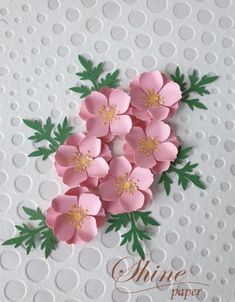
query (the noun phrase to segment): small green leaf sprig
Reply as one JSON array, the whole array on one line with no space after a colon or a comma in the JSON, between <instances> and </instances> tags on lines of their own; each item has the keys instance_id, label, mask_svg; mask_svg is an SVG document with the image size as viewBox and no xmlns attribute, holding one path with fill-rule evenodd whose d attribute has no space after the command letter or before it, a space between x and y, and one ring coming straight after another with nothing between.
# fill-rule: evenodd
<instances>
[{"instance_id":1,"label":"small green leaf sprig","mask_svg":"<svg viewBox=\"0 0 235 302\"><path fill-rule=\"evenodd\" d=\"M37 239L41 240L41 248L44 252L46 259L50 255L52 251L56 249L58 242L51 229L46 225L45 218L39 207L35 210L29 208L23 207L24 212L29 216L29 220L34 221L38 221L38 227L32 227L25 224L15 226L18 231L19 231L19 235L4 242L3 241L3 245L14 245L16 248L22 245L26 247L26 253L29 254L31 250L36 248Z\"/></svg>"},{"instance_id":2,"label":"small green leaf sprig","mask_svg":"<svg viewBox=\"0 0 235 302\"><path fill-rule=\"evenodd\" d=\"M94 66L93 62L87 59L83 56L79 54L78 59L80 63L83 67L84 71L76 73L76 74L82 81L87 80L91 82L91 86L83 85L78 86L70 88L71 91L75 92L80 94L81 98L83 98L87 96L93 91L98 91L102 88L104 87L108 87L113 88L118 87L119 83L118 74L119 76L119 70L116 70L112 73L107 73L106 76L101 78L101 76L104 72L104 65L102 62L97 65L98 66Z\"/></svg>"},{"instance_id":3,"label":"small green leaf sprig","mask_svg":"<svg viewBox=\"0 0 235 302\"><path fill-rule=\"evenodd\" d=\"M46 141L49 143L48 147L38 147L36 151L34 151L27 156L31 157L37 157L42 156L43 160L47 159L50 155L56 151L61 144L63 144L68 137L73 134L72 132L73 128L69 125L67 117L65 117L62 124L58 124L56 128L50 117L48 117L44 125L38 120L32 120L24 119L23 122L29 127L36 132L31 136L27 138L35 143Z\"/></svg>"},{"instance_id":4,"label":"small green leaf sprig","mask_svg":"<svg viewBox=\"0 0 235 302\"><path fill-rule=\"evenodd\" d=\"M199 94L201 96L210 94L209 90L206 89L206 85L211 83L217 80L219 76L211 76L207 74L202 76L203 77L199 78L198 73L195 69L189 76L189 86L185 80L185 75L180 71L179 67L177 67L175 72L176 73L171 75L172 80L180 85L180 86L182 93L182 97L181 102L182 102L188 105L191 110L194 110L195 108L207 110L208 109L204 103L200 102L198 98L191 98L191 93Z\"/></svg>"},{"instance_id":5,"label":"small green leaf sprig","mask_svg":"<svg viewBox=\"0 0 235 302\"><path fill-rule=\"evenodd\" d=\"M150 225L155 226L161 226L155 219L150 216L152 212L135 211L135 212L112 215L110 219L108 219L109 226L106 230L106 234L112 231L119 231L122 227L125 228L130 225L130 229L125 233L120 236L123 238L120 244L121 246L128 243L128 242L132 242L132 251L137 252L142 259L145 259L145 256L143 248L140 241L147 240L151 240L151 238L147 231L142 228L138 227L138 222L140 221L146 226Z\"/></svg>"},{"instance_id":6,"label":"small green leaf sprig","mask_svg":"<svg viewBox=\"0 0 235 302\"><path fill-rule=\"evenodd\" d=\"M175 161L171 163L170 168L165 172L163 172L159 180L159 183L163 183L165 190L167 195L169 195L171 190L171 186L173 183L173 181L170 175L173 172L177 174L178 178L178 185L181 186L185 190L190 182L194 184L196 186L202 189L206 188L205 184L202 182L199 175L193 173L195 168L199 165L197 163L193 164L190 162L188 162L183 166L184 159L185 161L189 155L189 154L193 147L189 147L185 148L179 147L179 151L177 157Z\"/></svg>"}]
</instances>

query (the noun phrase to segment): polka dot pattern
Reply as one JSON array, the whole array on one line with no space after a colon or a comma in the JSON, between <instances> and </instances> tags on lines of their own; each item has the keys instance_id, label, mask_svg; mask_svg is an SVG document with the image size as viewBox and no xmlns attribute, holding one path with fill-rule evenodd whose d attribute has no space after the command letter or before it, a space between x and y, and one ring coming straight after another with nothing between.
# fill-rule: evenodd
<instances>
[{"instance_id":1,"label":"polka dot pattern","mask_svg":"<svg viewBox=\"0 0 235 302\"><path fill-rule=\"evenodd\" d=\"M75 74L78 70L77 55L81 53L97 62L104 60L107 71L120 68L122 88L140 72L156 69L165 70L169 75L179 65L186 74L196 67L201 75L210 72L219 74L220 79L209 87L211 94L201 99L208 107L207 111L191 111L184 106L174 120L181 141L193 146L195 150L191 157L192 162L198 162L197 172L201 174L207 186L207 190L202 192L192 186L185 192L174 183L170 196L166 197L162 187L157 187L154 199L149 209L161 224L159 230L149 229L153 239L143 245L152 265L151 269L158 265L175 270L185 269L189 278L209 284L209 288L204 288L195 301L219 302L226 301L231 302L235 294L233 287L235 268L232 261L235 235L234 225L235 207L233 202L235 169L234 158L235 147L234 62L234 19L235 3L231 0L197 0L193 1L177 0L173 1L167 0L84 0L78 1L47 0L43 1L4 1L0 8L1 41L0 46L0 160L0 243L15 235L15 224L21 222L26 223L27 216L21 207L47 209L52 198L65 190L54 169L53 157L43 161L37 158L27 158L34 147L27 139L32 133L23 123L22 118L40 118L44 121L50 114L55 123L60 122L66 114L76 128L82 129L83 124L77 114L80 104L79 96L68 89L77 84ZM158 294L161 301L169 301L169 288L156 292L155 290L132 295L128 294L129 285L123 284L122 293L116 290L111 279L113 265L123 257L132 256L131 248L119 247L122 232L107 234L102 228L96 240L86 245L73 246L61 243L48 259L44 259L39 248L26 256L24 247L17 249L1 245L0 258L1 277L0 292L0 301L67 302L112 301L154 302ZM121 265L122 271L128 268L128 260ZM192 253L197 253L197 258L192 258Z\"/></svg>"}]
</instances>

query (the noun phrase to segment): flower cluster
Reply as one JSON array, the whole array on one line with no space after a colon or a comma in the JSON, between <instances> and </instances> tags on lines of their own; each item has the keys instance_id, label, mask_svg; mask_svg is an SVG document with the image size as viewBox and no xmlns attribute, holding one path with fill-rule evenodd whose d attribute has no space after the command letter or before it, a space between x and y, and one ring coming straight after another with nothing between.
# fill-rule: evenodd
<instances>
[{"instance_id":1,"label":"flower cluster","mask_svg":"<svg viewBox=\"0 0 235 302\"><path fill-rule=\"evenodd\" d=\"M68 243L83 243L91 240L97 235L97 228L103 225L107 213L116 214L144 210L152 198L152 193L150 188L154 180L154 175L160 174L169 169L171 162L175 160L178 152L178 141L169 124L164 121L172 117L178 108L178 102L182 97L180 86L157 71L143 73L131 82L128 92L119 89L109 88L103 88L99 91L93 91L86 97L82 103L79 115L86 123L86 132L73 134L58 149L55 156L55 167L58 174L66 185L70 187L68 192L53 199L51 206L48 210L46 216L47 225L51 228L57 238ZM121 150L117 156L117 149Z\"/></svg>"}]
</instances>

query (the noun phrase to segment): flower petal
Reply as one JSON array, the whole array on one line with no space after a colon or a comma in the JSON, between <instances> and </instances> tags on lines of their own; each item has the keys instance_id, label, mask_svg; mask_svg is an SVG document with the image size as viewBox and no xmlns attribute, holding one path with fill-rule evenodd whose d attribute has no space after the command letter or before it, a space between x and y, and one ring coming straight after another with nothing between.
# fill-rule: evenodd
<instances>
[{"instance_id":1,"label":"flower petal","mask_svg":"<svg viewBox=\"0 0 235 302\"><path fill-rule=\"evenodd\" d=\"M169 125L161 121L156 121L154 120L150 122L146 129L146 133L148 137L158 137L158 138L160 141L161 142L165 141L170 135L171 131L171 129Z\"/></svg>"},{"instance_id":2,"label":"flower petal","mask_svg":"<svg viewBox=\"0 0 235 302\"><path fill-rule=\"evenodd\" d=\"M149 108L149 110L151 114L154 118L156 120L160 120L158 121L165 120L168 116L170 111L169 108L168 108L164 106L159 106L158 108L154 108L154 107Z\"/></svg>"},{"instance_id":3,"label":"flower petal","mask_svg":"<svg viewBox=\"0 0 235 302\"><path fill-rule=\"evenodd\" d=\"M154 174L157 175L158 175L168 170L170 166L170 161L160 161L162 162L157 162L157 164L151 169Z\"/></svg>"},{"instance_id":4,"label":"flower petal","mask_svg":"<svg viewBox=\"0 0 235 302\"><path fill-rule=\"evenodd\" d=\"M86 121L91 118L95 116L94 115L90 113L87 109L85 102L85 100L84 100L81 102L79 116L85 121Z\"/></svg>"},{"instance_id":5,"label":"flower petal","mask_svg":"<svg viewBox=\"0 0 235 302\"><path fill-rule=\"evenodd\" d=\"M98 184L99 178L97 177L88 177L86 180L79 184L82 186L89 188L89 189L96 188Z\"/></svg>"},{"instance_id":6,"label":"flower petal","mask_svg":"<svg viewBox=\"0 0 235 302\"><path fill-rule=\"evenodd\" d=\"M60 145L55 155L55 159L58 164L63 167L71 167L72 165L71 158L73 154L78 152L78 149L76 147L68 145Z\"/></svg>"},{"instance_id":7,"label":"flower petal","mask_svg":"<svg viewBox=\"0 0 235 302\"><path fill-rule=\"evenodd\" d=\"M95 159L94 159L90 167L87 168L87 172L90 177L104 177L108 174L109 166L107 163L103 158L99 157Z\"/></svg>"},{"instance_id":8,"label":"flower petal","mask_svg":"<svg viewBox=\"0 0 235 302\"><path fill-rule=\"evenodd\" d=\"M173 144L169 142L165 142L158 145L158 149L154 152L154 155L157 161L171 161L175 160L177 155L178 151L177 147Z\"/></svg>"},{"instance_id":9,"label":"flower petal","mask_svg":"<svg viewBox=\"0 0 235 302\"><path fill-rule=\"evenodd\" d=\"M129 162L133 163L135 162L134 153L134 149L127 143L126 142L123 146L123 151L125 156L128 160Z\"/></svg>"},{"instance_id":10,"label":"flower petal","mask_svg":"<svg viewBox=\"0 0 235 302\"><path fill-rule=\"evenodd\" d=\"M107 135L109 131L109 126L103 124L100 118L96 117L89 119L86 124L86 128L89 135L97 136L98 137L102 137Z\"/></svg>"},{"instance_id":11,"label":"flower petal","mask_svg":"<svg viewBox=\"0 0 235 302\"><path fill-rule=\"evenodd\" d=\"M116 202L103 202L103 205L107 212L108 212L114 215L122 213L125 213L126 211L122 206L120 200L121 199L117 199L117 200L114 201Z\"/></svg>"},{"instance_id":12,"label":"flower petal","mask_svg":"<svg viewBox=\"0 0 235 302\"><path fill-rule=\"evenodd\" d=\"M95 238L95 237L97 234L97 227L95 218L91 216L88 216L85 220L84 218L83 224L82 224L80 229L77 230L77 233L78 235L83 241L88 242Z\"/></svg>"},{"instance_id":13,"label":"flower petal","mask_svg":"<svg viewBox=\"0 0 235 302\"><path fill-rule=\"evenodd\" d=\"M88 154L92 157L96 157L100 154L101 150L101 140L93 136L90 136L88 135L81 141L79 149L82 154Z\"/></svg>"},{"instance_id":14,"label":"flower petal","mask_svg":"<svg viewBox=\"0 0 235 302\"><path fill-rule=\"evenodd\" d=\"M145 111L146 108L145 107L143 100L143 98L145 95L144 91L139 87L134 87L130 89L131 103L132 105L140 111Z\"/></svg>"},{"instance_id":15,"label":"flower petal","mask_svg":"<svg viewBox=\"0 0 235 302\"><path fill-rule=\"evenodd\" d=\"M137 180L137 184L139 189L142 190L146 190L150 187L153 182L153 175L149 169L142 168L138 167L137 167L135 168L134 168L130 175L130 178L134 179L132 180Z\"/></svg>"},{"instance_id":16,"label":"flower petal","mask_svg":"<svg viewBox=\"0 0 235 302\"><path fill-rule=\"evenodd\" d=\"M74 235L75 233L75 227L70 223L66 222L65 218L65 214L61 215L59 215L56 219L54 228L54 232L56 236L59 240L66 241L70 240Z\"/></svg>"},{"instance_id":17,"label":"flower petal","mask_svg":"<svg viewBox=\"0 0 235 302\"><path fill-rule=\"evenodd\" d=\"M107 99L105 95L97 91L93 91L87 98L86 96L85 103L86 107L89 112L95 115L96 115L99 110L101 107L102 106L107 106L108 104Z\"/></svg>"},{"instance_id":18,"label":"flower petal","mask_svg":"<svg viewBox=\"0 0 235 302\"><path fill-rule=\"evenodd\" d=\"M135 149L138 148L139 141L141 138L145 138L146 136L144 130L140 127L133 127L130 132L131 133L128 133L126 137L126 141L128 142L131 147Z\"/></svg>"},{"instance_id":19,"label":"flower petal","mask_svg":"<svg viewBox=\"0 0 235 302\"><path fill-rule=\"evenodd\" d=\"M153 71L151 72L145 72L141 74L139 80L141 88L145 90L149 90L147 89L153 90L157 92L162 88L163 83L163 79L161 73L158 71Z\"/></svg>"},{"instance_id":20,"label":"flower petal","mask_svg":"<svg viewBox=\"0 0 235 302\"><path fill-rule=\"evenodd\" d=\"M54 227L55 222L56 218L61 214L55 211L54 210L51 206L46 212L46 223L49 227L53 229Z\"/></svg>"},{"instance_id":21,"label":"flower petal","mask_svg":"<svg viewBox=\"0 0 235 302\"><path fill-rule=\"evenodd\" d=\"M111 121L110 125L110 129L111 133L115 135L119 135L121 136L125 135L130 132L131 126L132 128L132 123L131 118L127 115L119 115L117 120L115 120Z\"/></svg>"},{"instance_id":22,"label":"flower petal","mask_svg":"<svg viewBox=\"0 0 235 302\"><path fill-rule=\"evenodd\" d=\"M71 188L67 191L66 191L65 195L75 196L79 197L82 193L85 193L89 192L88 188L84 186L80 186L78 187L79 186Z\"/></svg>"},{"instance_id":23,"label":"flower petal","mask_svg":"<svg viewBox=\"0 0 235 302\"><path fill-rule=\"evenodd\" d=\"M125 112L128 110L130 102L130 96L122 90L120 89L113 89L109 97L109 105L116 105L117 109L120 114Z\"/></svg>"},{"instance_id":24,"label":"flower petal","mask_svg":"<svg viewBox=\"0 0 235 302\"><path fill-rule=\"evenodd\" d=\"M97 226L97 228L101 227L105 224L106 220L106 216L104 208L101 208L99 212L95 217Z\"/></svg>"},{"instance_id":25,"label":"flower petal","mask_svg":"<svg viewBox=\"0 0 235 302\"><path fill-rule=\"evenodd\" d=\"M131 212L139 209L143 206L144 202L144 195L138 190L132 193L134 194L127 193L123 193L120 198L121 204L124 209L128 212Z\"/></svg>"},{"instance_id":26,"label":"flower petal","mask_svg":"<svg viewBox=\"0 0 235 302\"><path fill-rule=\"evenodd\" d=\"M102 199L106 200L107 201L112 201L116 202L116 201L119 197L116 187L116 183L114 178L112 178L108 180L99 185L98 189Z\"/></svg>"},{"instance_id":27,"label":"flower petal","mask_svg":"<svg viewBox=\"0 0 235 302\"><path fill-rule=\"evenodd\" d=\"M164 105L169 106L173 105L174 104L181 99L182 95L180 88L180 86L176 83L172 81L163 86L163 87L159 93L164 99Z\"/></svg>"},{"instance_id":28,"label":"flower petal","mask_svg":"<svg viewBox=\"0 0 235 302\"><path fill-rule=\"evenodd\" d=\"M97 215L99 212L101 208L101 202L98 196L95 195L90 193L84 193L83 195L82 193L79 199L79 204L83 209L87 209L88 211L88 215Z\"/></svg>"},{"instance_id":29,"label":"flower petal","mask_svg":"<svg viewBox=\"0 0 235 302\"><path fill-rule=\"evenodd\" d=\"M143 168L151 168L156 165L156 160L153 155L151 155L147 156L141 152L137 151L136 151L134 156L136 164L139 166Z\"/></svg>"},{"instance_id":30,"label":"flower petal","mask_svg":"<svg viewBox=\"0 0 235 302\"><path fill-rule=\"evenodd\" d=\"M76 147L79 148L80 144L80 142L84 139L85 135L84 133L83 133L80 132L76 133L68 137L68 139L66 141L66 145L71 145Z\"/></svg>"},{"instance_id":31,"label":"flower petal","mask_svg":"<svg viewBox=\"0 0 235 302\"><path fill-rule=\"evenodd\" d=\"M68 212L72 207L72 206L76 206L78 204L78 200L77 196L63 195L59 195L61 196L58 196L52 200L52 207L54 211L58 212L63 214L64 213Z\"/></svg>"},{"instance_id":32,"label":"flower petal","mask_svg":"<svg viewBox=\"0 0 235 302\"><path fill-rule=\"evenodd\" d=\"M130 173L132 169L132 165L130 163L124 156L120 156L113 159L110 164L110 168L109 173L114 177L120 176L126 174L126 173L128 174Z\"/></svg>"},{"instance_id":33,"label":"flower petal","mask_svg":"<svg viewBox=\"0 0 235 302\"><path fill-rule=\"evenodd\" d=\"M80 172L76 172L73 167L72 168L68 168L65 172L63 177L63 181L66 185L70 186L74 186L79 184L87 179L87 174L85 170Z\"/></svg>"},{"instance_id":34,"label":"flower petal","mask_svg":"<svg viewBox=\"0 0 235 302\"><path fill-rule=\"evenodd\" d=\"M150 111L149 110L139 111L137 109L133 107L132 109L133 113L134 116L139 119L143 121L148 121L152 119L152 115Z\"/></svg>"}]
</instances>

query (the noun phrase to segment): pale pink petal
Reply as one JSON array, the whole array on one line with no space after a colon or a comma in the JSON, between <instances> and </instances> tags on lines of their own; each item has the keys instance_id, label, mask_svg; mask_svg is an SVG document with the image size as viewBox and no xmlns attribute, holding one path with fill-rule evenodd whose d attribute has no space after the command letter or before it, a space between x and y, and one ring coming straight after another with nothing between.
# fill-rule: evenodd
<instances>
[{"instance_id":1,"label":"pale pink petal","mask_svg":"<svg viewBox=\"0 0 235 302\"><path fill-rule=\"evenodd\" d=\"M130 178L136 181L137 181L137 185L140 190L146 190L150 187L153 182L153 175L149 169L142 168L138 167L137 167L135 168L134 168L130 175Z\"/></svg>"},{"instance_id":2,"label":"pale pink petal","mask_svg":"<svg viewBox=\"0 0 235 302\"><path fill-rule=\"evenodd\" d=\"M151 168L156 164L156 160L153 155L146 156L146 155L141 152L140 152L137 150L134 155L135 161L137 165L143 168Z\"/></svg>"},{"instance_id":3,"label":"pale pink petal","mask_svg":"<svg viewBox=\"0 0 235 302\"><path fill-rule=\"evenodd\" d=\"M124 113L128 110L130 102L130 96L122 90L120 89L113 89L109 97L109 105L116 105L117 109L119 113L120 114Z\"/></svg>"},{"instance_id":4,"label":"pale pink petal","mask_svg":"<svg viewBox=\"0 0 235 302\"><path fill-rule=\"evenodd\" d=\"M174 104L181 99L182 95L180 88L180 86L176 83L171 81L164 86L159 93L163 99L164 103L163 104L167 106L170 106Z\"/></svg>"},{"instance_id":5,"label":"pale pink petal","mask_svg":"<svg viewBox=\"0 0 235 302\"><path fill-rule=\"evenodd\" d=\"M171 161L175 160L177 155L178 151L177 147L173 144L169 142L165 142L160 144L159 144L157 149L154 153L154 155L157 161Z\"/></svg>"},{"instance_id":6,"label":"pale pink petal","mask_svg":"<svg viewBox=\"0 0 235 302\"><path fill-rule=\"evenodd\" d=\"M130 132L131 126L132 128L132 123L131 118L127 115L119 115L117 120L115 120L111 121L110 125L110 129L111 133L115 135L119 135L121 136L125 135Z\"/></svg>"},{"instance_id":7,"label":"pale pink petal","mask_svg":"<svg viewBox=\"0 0 235 302\"><path fill-rule=\"evenodd\" d=\"M116 199L118 200L115 200L115 202L105 202L104 200L103 205L107 212L108 212L114 215L122 213L125 213L126 211L127 210L123 208L121 204L120 199Z\"/></svg>"},{"instance_id":8,"label":"pale pink petal","mask_svg":"<svg viewBox=\"0 0 235 302\"><path fill-rule=\"evenodd\" d=\"M169 139L168 137L168 141L173 143L176 147L179 147L179 142L173 130L171 130L171 133Z\"/></svg>"},{"instance_id":9,"label":"pale pink petal","mask_svg":"<svg viewBox=\"0 0 235 302\"><path fill-rule=\"evenodd\" d=\"M157 162L157 164L151 169L152 171L155 175L159 175L168 170L170 166L170 161L160 161L162 162Z\"/></svg>"},{"instance_id":10,"label":"pale pink petal","mask_svg":"<svg viewBox=\"0 0 235 302\"><path fill-rule=\"evenodd\" d=\"M107 100L108 100L111 93L114 89L109 87L104 87L99 91L106 96Z\"/></svg>"},{"instance_id":11,"label":"pale pink petal","mask_svg":"<svg viewBox=\"0 0 235 302\"><path fill-rule=\"evenodd\" d=\"M107 99L105 95L97 91L93 91L87 98L86 96L85 103L86 107L89 112L95 115L96 115L98 111L99 111L102 106L107 106L108 104Z\"/></svg>"},{"instance_id":12,"label":"pale pink petal","mask_svg":"<svg viewBox=\"0 0 235 302\"><path fill-rule=\"evenodd\" d=\"M121 204L124 209L128 212L130 212L135 211L139 209L143 206L144 202L144 195L138 190L132 193L134 194L127 193L123 193L120 197Z\"/></svg>"},{"instance_id":13,"label":"pale pink petal","mask_svg":"<svg viewBox=\"0 0 235 302\"><path fill-rule=\"evenodd\" d=\"M95 116L89 112L86 107L85 101L86 100L82 101L80 108L79 116L85 121L86 121L91 118Z\"/></svg>"},{"instance_id":14,"label":"pale pink petal","mask_svg":"<svg viewBox=\"0 0 235 302\"><path fill-rule=\"evenodd\" d=\"M61 214L55 211L54 210L51 206L46 212L46 223L49 227L53 229L54 227L55 221L58 215L59 215Z\"/></svg>"},{"instance_id":15,"label":"pale pink petal","mask_svg":"<svg viewBox=\"0 0 235 302\"><path fill-rule=\"evenodd\" d=\"M169 108L169 113L168 118L170 118L174 116L177 111L179 107L179 102L176 103L170 107Z\"/></svg>"},{"instance_id":16,"label":"pale pink petal","mask_svg":"<svg viewBox=\"0 0 235 302\"><path fill-rule=\"evenodd\" d=\"M108 125L104 125L100 118L96 117L89 119L86 124L86 128L89 134L94 136L101 137L105 136L107 135L109 131L109 127Z\"/></svg>"},{"instance_id":17,"label":"pale pink petal","mask_svg":"<svg viewBox=\"0 0 235 302\"><path fill-rule=\"evenodd\" d=\"M91 165L91 166L86 169L89 176L92 177L104 177L108 174L109 166L105 160L103 158L99 157L95 159L94 159Z\"/></svg>"},{"instance_id":18,"label":"pale pink petal","mask_svg":"<svg viewBox=\"0 0 235 302\"><path fill-rule=\"evenodd\" d=\"M88 210L87 214L90 215L97 215L99 212L101 208L101 202L98 196L95 195L90 193L84 193L83 195L82 193L79 199L79 207L80 205L83 209L87 209Z\"/></svg>"},{"instance_id":19,"label":"pale pink petal","mask_svg":"<svg viewBox=\"0 0 235 302\"><path fill-rule=\"evenodd\" d=\"M140 111L144 111L146 108L144 104L143 100L145 96L145 94L143 90L139 87L134 87L136 88L131 88L130 92L131 100L131 104Z\"/></svg>"},{"instance_id":20,"label":"pale pink petal","mask_svg":"<svg viewBox=\"0 0 235 302\"><path fill-rule=\"evenodd\" d=\"M59 240L66 241L70 240L74 235L75 231L75 227L70 223L67 222L65 218L66 213L62 215L58 216L56 219L54 228L54 232L56 236Z\"/></svg>"},{"instance_id":21,"label":"pale pink petal","mask_svg":"<svg viewBox=\"0 0 235 302\"><path fill-rule=\"evenodd\" d=\"M138 87L140 85L139 82L140 75L138 75L131 81L130 86L131 88L136 87Z\"/></svg>"},{"instance_id":22,"label":"pale pink petal","mask_svg":"<svg viewBox=\"0 0 235 302\"><path fill-rule=\"evenodd\" d=\"M126 141L130 144L131 147L135 149L138 148L139 142L139 141L141 138L145 138L146 137L145 133L143 129L139 127L132 127L131 132L130 130L130 134L129 132L126 137Z\"/></svg>"},{"instance_id":23,"label":"pale pink petal","mask_svg":"<svg viewBox=\"0 0 235 302\"><path fill-rule=\"evenodd\" d=\"M110 143L115 137L115 135L113 135L113 134L109 132L107 135L103 136L102 136L101 140L102 138L102 142L106 143Z\"/></svg>"},{"instance_id":24,"label":"pale pink petal","mask_svg":"<svg viewBox=\"0 0 235 302\"><path fill-rule=\"evenodd\" d=\"M132 169L132 165L131 164L124 156L120 156L113 159L110 164L110 168L109 173L114 177L120 176L126 174L126 173L128 174L130 173Z\"/></svg>"},{"instance_id":25,"label":"pale pink petal","mask_svg":"<svg viewBox=\"0 0 235 302\"><path fill-rule=\"evenodd\" d=\"M154 120L150 122L146 129L146 133L148 137L157 137L160 141L161 142L165 141L170 135L171 129L169 125L161 121L156 121Z\"/></svg>"},{"instance_id":26,"label":"pale pink petal","mask_svg":"<svg viewBox=\"0 0 235 302\"><path fill-rule=\"evenodd\" d=\"M70 136L69 137L66 141L66 145L71 145L76 147L79 148L80 144L80 142L84 139L85 135L85 134L81 132L78 132Z\"/></svg>"},{"instance_id":27,"label":"pale pink petal","mask_svg":"<svg viewBox=\"0 0 235 302\"><path fill-rule=\"evenodd\" d=\"M125 155L125 156L128 160L129 162L133 163L135 162L134 151L128 143L125 143L123 146L123 151Z\"/></svg>"},{"instance_id":28,"label":"pale pink petal","mask_svg":"<svg viewBox=\"0 0 235 302\"><path fill-rule=\"evenodd\" d=\"M160 106L157 108L153 107L149 108L149 110L151 114L154 118L156 120L160 120L158 121L164 120L168 117L170 110L170 109L164 106Z\"/></svg>"},{"instance_id":29,"label":"pale pink petal","mask_svg":"<svg viewBox=\"0 0 235 302\"><path fill-rule=\"evenodd\" d=\"M84 186L78 186L80 187L75 187L71 188L67 191L66 191L65 195L75 196L79 196L83 193L85 193L89 192L88 188Z\"/></svg>"},{"instance_id":30,"label":"pale pink petal","mask_svg":"<svg viewBox=\"0 0 235 302\"><path fill-rule=\"evenodd\" d=\"M145 90L153 90L157 92L162 88L163 83L163 79L161 73L158 71L152 71L150 72L145 72L141 74L139 80L141 88Z\"/></svg>"},{"instance_id":31,"label":"pale pink petal","mask_svg":"<svg viewBox=\"0 0 235 302\"><path fill-rule=\"evenodd\" d=\"M58 164L59 163L55 161L54 164L56 171L58 175L58 176L63 177L65 170L66 172L67 167L62 166Z\"/></svg>"},{"instance_id":32,"label":"pale pink petal","mask_svg":"<svg viewBox=\"0 0 235 302\"><path fill-rule=\"evenodd\" d=\"M148 110L140 111L133 107L132 110L134 116L139 119L143 121L148 121L152 119L153 117L150 111Z\"/></svg>"},{"instance_id":33,"label":"pale pink petal","mask_svg":"<svg viewBox=\"0 0 235 302\"><path fill-rule=\"evenodd\" d=\"M85 170L80 172L76 172L73 167L72 168L68 168L65 172L63 177L63 181L66 185L70 186L74 186L79 184L87 179L87 174Z\"/></svg>"},{"instance_id":34,"label":"pale pink petal","mask_svg":"<svg viewBox=\"0 0 235 302\"><path fill-rule=\"evenodd\" d=\"M85 218L82 224L80 229L77 230L77 233L78 235L83 241L88 242L95 238L95 237L97 234L97 227L95 218L91 216L87 216L89 217Z\"/></svg>"},{"instance_id":35,"label":"pale pink petal","mask_svg":"<svg viewBox=\"0 0 235 302\"><path fill-rule=\"evenodd\" d=\"M61 213L65 213L69 211L72 207L77 205L78 204L78 200L77 196L63 195L59 195L61 196L58 196L52 200L52 208L57 212Z\"/></svg>"},{"instance_id":36,"label":"pale pink petal","mask_svg":"<svg viewBox=\"0 0 235 302\"><path fill-rule=\"evenodd\" d=\"M98 188L100 194L102 199L106 200L107 201L115 201L116 203L116 199L119 198L118 191L117 193L116 183L114 178L112 178L100 184Z\"/></svg>"},{"instance_id":37,"label":"pale pink petal","mask_svg":"<svg viewBox=\"0 0 235 302\"><path fill-rule=\"evenodd\" d=\"M96 157L100 154L101 148L101 140L93 136L90 136L88 135L81 141L79 149L82 154L88 154L92 157Z\"/></svg>"},{"instance_id":38,"label":"pale pink petal","mask_svg":"<svg viewBox=\"0 0 235 302\"><path fill-rule=\"evenodd\" d=\"M112 156L111 150L109 149L108 145L102 142L101 147L101 152L99 156L103 158L107 161L111 160Z\"/></svg>"},{"instance_id":39,"label":"pale pink petal","mask_svg":"<svg viewBox=\"0 0 235 302\"><path fill-rule=\"evenodd\" d=\"M97 226L97 228L101 227L105 224L106 220L106 216L104 208L101 208L99 212L95 217Z\"/></svg>"},{"instance_id":40,"label":"pale pink petal","mask_svg":"<svg viewBox=\"0 0 235 302\"><path fill-rule=\"evenodd\" d=\"M58 163L60 165L64 167L68 167L72 166L71 158L73 154L77 153L78 151L78 149L76 147L67 145L60 145L55 155L55 159Z\"/></svg>"},{"instance_id":41,"label":"pale pink petal","mask_svg":"<svg viewBox=\"0 0 235 302\"><path fill-rule=\"evenodd\" d=\"M65 242L68 244L85 244L86 242L79 238L79 237L76 231L75 230L74 236L69 240Z\"/></svg>"},{"instance_id":42,"label":"pale pink petal","mask_svg":"<svg viewBox=\"0 0 235 302\"><path fill-rule=\"evenodd\" d=\"M89 189L96 188L98 184L99 178L97 177L88 177L86 180L79 184L82 186L89 188Z\"/></svg>"}]
</instances>

